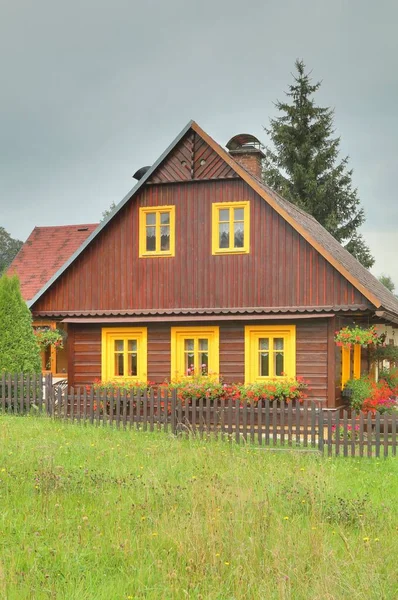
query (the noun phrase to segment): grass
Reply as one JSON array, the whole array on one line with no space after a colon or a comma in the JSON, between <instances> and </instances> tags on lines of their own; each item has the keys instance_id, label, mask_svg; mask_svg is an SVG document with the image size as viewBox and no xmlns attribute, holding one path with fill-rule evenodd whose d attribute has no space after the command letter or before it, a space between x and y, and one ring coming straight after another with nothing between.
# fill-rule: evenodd
<instances>
[{"instance_id":1,"label":"grass","mask_svg":"<svg viewBox=\"0 0 398 600\"><path fill-rule=\"evenodd\" d=\"M214 441L176 439L166 434L105 429L60 423L45 418L1 416L0 421L0 597L5 600L44 599L84 600L173 599L235 600L285 600L396 599L398 595L398 459L325 459L316 454L293 452L273 452Z\"/></svg>"}]
</instances>

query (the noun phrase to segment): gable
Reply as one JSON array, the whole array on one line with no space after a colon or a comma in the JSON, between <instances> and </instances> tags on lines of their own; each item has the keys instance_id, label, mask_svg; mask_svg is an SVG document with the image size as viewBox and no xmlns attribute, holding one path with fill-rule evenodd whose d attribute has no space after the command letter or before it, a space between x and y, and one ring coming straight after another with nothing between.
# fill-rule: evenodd
<instances>
[{"instance_id":1,"label":"gable","mask_svg":"<svg viewBox=\"0 0 398 600\"><path fill-rule=\"evenodd\" d=\"M320 312L329 310L365 310L370 307L365 297L335 269L272 208L266 203L242 179L224 179L211 181L147 185L118 213L114 219L41 298L35 305L34 313L71 315L76 314L99 315L160 314L250 312ZM249 254L214 256L211 249L212 203L221 198L250 202L251 246ZM176 235L175 257L139 258L138 239L139 207L166 206L175 205Z\"/></svg>"},{"instance_id":2,"label":"gable","mask_svg":"<svg viewBox=\"0 0 398 600\"><path fill-rule=\"evenodd\" d=\"M192 120L182 131L136 185L119 204L113 212L82 245L79 249L43 287L30 303L31 307L47 291L94 242L98 237L102 237L104 230L110 228L112 223L132 200L143 188L172 182L191 185L195 182L236 181L240 178L255 192L320 255L325 259L326 263L341 275L367 301L368 305L377 308L383 307L398 316L398 300L389 292L313 218L279 196L239 164L205 132ZM177 148L180 152L178 165L178 155L174 156L174 168L164 170L164 167ZM183 164L189 156L191 152L190 179ZM202 151L208 155L202 164L199 158ZM157 172L158 180L152 179ZM181 140L185 143L179 147Z\"/></svg>"},{"instance_id":3,"label":"gable","mask_svg":"<svg viewBox=\"0 0 398 600\"><path fill-rule=\"evenodd\" d=\"M238 177L233 168L226 164L216 151L196 133L190 130L177 145L173 150L162 162L147 181L149 183L166 183L184 181L207 179L214 179Z\"/></svg>"}]
</instances>

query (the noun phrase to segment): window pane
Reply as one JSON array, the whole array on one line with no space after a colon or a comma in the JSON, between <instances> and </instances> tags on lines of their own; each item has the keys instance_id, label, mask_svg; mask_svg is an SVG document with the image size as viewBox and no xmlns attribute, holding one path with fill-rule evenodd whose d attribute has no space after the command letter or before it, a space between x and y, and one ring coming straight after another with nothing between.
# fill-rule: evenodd
<instances>
[{"instance_id":1,"label":"window pane","mask_svg":"<svg viewBox=\"0 0 398 600\"><path fill-rule=\"evenodd\" d=\"M243 223L234 223L234 247L237 248L242 248L244 245L244 228Z\"/></svg>"},{"instance_id":2,"label":"window pane","mask_svg":"<svg viewBox=\"0 0 398 600\"><path fill-rule=\"evenodd\" d=\"M150 213L146 213L146 225L155 225L156 223L156 213L154 212Z\"/></svg>"},{"instance_id":3,"label":"window pane","mask_svg":"<svg viewBox=\"0 0 398 600\"><path fill-rule=\"evenodd\" d=\"M131 352L136 352L137 350L137 340L129 340L128 343L128 351Z\"/></svg>"},{"instance_id":4,"label":"window pane","mask_svg":"<svg viewBox=\"0 0 398 600\"><path fill-rule=\"evenodd\" d=\"M275 374L276 376L280 376L283 374L284 370L284 356L282 352L276 352L274 356L275 356L275 361L274 359L275 367Z\"/></svg>"},{"instance_id":5,"label":"window pane","mask_svg":"<svg viewBox=\"0 0 398 600\"><path fill-rule=\"evenodd\" d=\"M260 352L259 355L259 375L263 377L269 376L269 353L267 352Z\"/></svg>"},{"instance_id":6,"label":"window pane","mask_svg":"<svg viewBox=\"0 0 398 600\"><path fill-rule=\"evenodd\" d=\"M122 340L117 340L116 339L114 348L115 352L123 352L124 348L124 341Z\"/></svg>"},{"instance_id":7,"label":"window pane","mask_svg":"<svg viewBox=\"0 0 398 600\"><path fill-rule=\"evenodd\" d=\"M185 368L185 374L190 375L191 375L193 370L195 369L194 354L193 352L186 352L185 355L185 362L184 360Z\"/></svg>"},{"instance_id":8,"label":"window pane","mask_svg":"<svg viewBox=\"0 0 398 600\"><path fill-rule=\"evenodd\" d=\"M203 375L207 375L208 373L208 353L207 351L206 351L199 352L200 371Z\"/></svg>"},{"instance_id":9,"label":"window pane","mask_svg":"<svg viewBox=\"0 0 398 600\"><path fill-rule=\"evenodd\" d=\"M138 371L137 366L137 353L133 353L128 355L128 376L137 376Z\"/></svg>"},{"instance_id":10,"label":"window pane","mask_svg":"<svg viewBox=\"0 0 398 600\"><path fill-rule=\"evenodd\" d=\"M124 376L124 358L123 354L119 353L116 353L115 356L114 368L114 372L115 376Z\"/></svg>"},{"instance_id":11,"label":"window pane","mask_svg":"<svg viewBox=\"0 0 398 600\"><path fill-rule=\"evenodd\" d=\"M259 350L269 350L269 338L260 338L259 341Z\"/></svg>"},{"instance_id":12,"label":"window pane","mask_svg":"<svg viewBox=\"0 0 398 600\"><path fill-rule=\"evenodd\" d=\"M220 223L219 226L219 248L229 248L229 223Z\"/></svg>"},{"instance_id":13,"label":"window pane","mask_svg":"<svg viewBox=\"0 0 398 600\"><path fill-rule=\"evenodd\" d=\"M284 339L282 338L274 338L274 350L282 350L283 352L284 346Z\"/></svg>"},{"instance_id":14,"label":"window pane","mask_svg":"<svg viewBox=\"0 0 398 600\"><path fill-rule=\"evenodd\" d=\"M170 222L170 213L168 212L164 212L160 214L160 220L161 224L169 224Z\"/></svg>"},{"instance_id":15,"label":"window pane","mask_svg":"<svg viewBox=\"0 0 398 600\"><path fill-rule=\"evenodd\" d=\"M200 339L199 342L199 350L207 351L208 349L208 339Z\"/></svg>"},{"instance_id":16,"label":"window pane","mask_svg":"<svg viewBox=\"0 0 398 600\"><path fill-rule=\"evenodd\" d=\"M219 221L222 222L226 221L229 222L229 209L220 209L219 212Z\"/></svg>"},{"instance_id":17,"label":"window pane","mask_svg":"<svg viewBox=\"0 0 398 600\"><path fill-rule=\"evenodd\" d=\"M237 208L235 209L234 210L234 221L243 221L244 219L244 209L242 208Z\"/></svg>"},{"instance_id":18,"label":"window pane","mask_svg":"<svg viewBox=\"0 0 398 600\"><path fill-rule=\"evenodd\" d=\"M184 343L185 351L193 351L194 349L194 340L192 339L185 339Z\"/></svg>"},{"instance_id":19,"label":"window pane","mask_svg":"<svg viewBox=\"0 0 398 600\"><path fill-rule=\"evenodd\" d=\"M146 230L146 251L155 251L156 249L156 231L155 227L147 227Z\"/></svg>"},{"instance_id":20,"label":"window pane","mask_svg":"<svg viewBox=\"0 0 398 600\"><path fill-rule=\"evenodd\" d=\"M163 226L159 229L161 229L161 250L164 251L168 251L170 248L170 228L167 224L167 226Z\"/></svg>"}]
</instances>

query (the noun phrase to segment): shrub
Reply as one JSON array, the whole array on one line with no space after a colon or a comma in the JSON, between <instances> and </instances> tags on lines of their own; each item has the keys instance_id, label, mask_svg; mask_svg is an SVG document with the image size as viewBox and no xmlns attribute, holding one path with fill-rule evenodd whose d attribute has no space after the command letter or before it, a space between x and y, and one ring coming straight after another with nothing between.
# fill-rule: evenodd
<instances>
[{"instance_id":1,"label":"shrub","mask_svg":"<svg viewBox=\"0 0 398 600\"><path fill-rule=\"evenodd\" d=\"M383 381L387 384L391 391L394 396L398 395L398 368L391 368L389 369L384 369L380 370L379 375L379 382Z\"/></svg>"},{"instance_id":2,"label":"shrub","mask_svg":"<svg viewBox=\"0 0 398 600\"><path fill-rule=\"evenodd\" d=\"M4 274L0 279L0 372L17 373L41 373L41 365L40 349L33 331L31 314L21 295L19 281L16 275L9 277Z\"/></svg>"},{"instance_id":3,"label":"shrub","mask_svg":"<svg viewBox=\"0 0 398 600\"><path fill-rule=\"evenodd\" d=\"M351 394L349 401L351 408L355 410L362 410L362 407L365 400L371 396L373 391L372 384L368 376L357 379L352 379L346 382L344 390L349 390Z\"/></svg>"}]
</instances>

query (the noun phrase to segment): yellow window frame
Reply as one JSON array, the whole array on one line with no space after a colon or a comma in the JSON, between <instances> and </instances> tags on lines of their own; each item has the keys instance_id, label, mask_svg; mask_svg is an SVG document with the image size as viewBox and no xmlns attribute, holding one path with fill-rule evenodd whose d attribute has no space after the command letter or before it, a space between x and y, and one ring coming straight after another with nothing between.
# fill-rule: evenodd
<instances>
[{"instance_id":1,"label":"yellow window frame","mask_svg":"<svg viewBox=\"0 0 398 600\"><path fill-rule=\"evenodd\" d=\"M342 358L341 381L341 385L343 388L347 381L351 379L351 367L352 365L352 373L354 379L359 379L361 375L361 344L354 344L353 349L353 360L351 364L351 347L342 347Z\"/></svg>"},{"instance_id":2,"label":"yellow window frame","mask_svg":"<svg viewBox=\"0 0 398 600\"><path fill-rule=\"evenodd\" d=\"M186 375L185 368L184 341L187 339L193 339L197 341L204 338L208 340L208 374L218 376L219 372L219 327L199 326L193 326L189 327L171 327L171 375L172 379L178 379Z\"/></svg>"},{"instance_id":3,"label":"yellow window frame","mask_svg":"<svg viewBox=\"0 0 398 600\"><path fill-rule=\"evenodd\" d=\"M101 360L101 377L103 381L126 379L133 381L147 381L147 328L134 328L130 327L118 328L102 328L102 342L101 347L102 351ZM114 370L114 342L117 340L124 340L124 348L127 348L127 341L132 340L137 340L137 376L116 376ZM124 349L124 373L127 372L128 351Z\"/></svg>"},{"instance_id":4,"label":"yellow window frame","mask_svg":"<svg viewBox=\"0 0 398 600\"><path fill-rule=\"evenodd\" d=\"M175 257L175 205L164 205L166 206L148 207L140 207L139 212L139 257L144 258L160 256L159 257ZM156 215L155 229L156 235L156 246L154 251L148 251L146 248L146 215L151 213ZM169 250L161 251L161 225L160 218L161 214L166 212L170 213L170 220L169 224L170 232L170 245Z\"/></svg>"},{"instance_id":5,"label":"yellow window frame","mask_svg":"<svg viewBox=\"0 0 398 600\"><path fill-rule=\"evenodd\" d=\"M241 202L228 202L212 203L212 255L225 254L247 254L250 250L250 201L243 201ZM233 209L239 209L240 207L244 212L243 220L244 242L244 246L236 249L233 244L234 242L234 226ZM229 248L220 248L219 243L220 210L224 210L229 209Z\"/></svg>"},{"instance_id":6,"label":"yellow window frame","mask_svg":"<svg viewBox=\"0 0 398 600\"><path fill-rule=\"evenodd\" d=\"M283 379L296 376L296 325L270 325L266 326L258 325L245 326L245 384L264 381L271 379ZM259 376L258 359L258 346L260 338L284 338L284 375L278 376L273 375L263 376ZM270 342L269 355L269 372L273 373L274 360L273 343Z\"/></svg>"}]
</instances>

